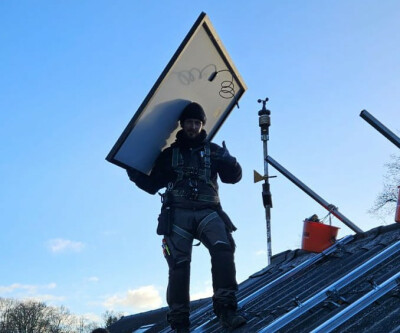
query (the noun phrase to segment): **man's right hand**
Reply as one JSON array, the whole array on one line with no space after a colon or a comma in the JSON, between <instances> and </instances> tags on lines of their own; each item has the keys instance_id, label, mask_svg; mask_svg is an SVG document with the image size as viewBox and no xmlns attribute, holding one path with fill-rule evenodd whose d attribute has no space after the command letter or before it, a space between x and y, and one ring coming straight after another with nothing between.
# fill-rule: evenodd
<instances>
[{"instance_id":1,"label":"man's right hand","mask_svg":"<svg viewBox=\"0 0 400 333\"><path fill-rule=\"evenodd\" d=\"M132 182L135 182L138 177L140 174L140 172L135 169L131 168L127 168L126 170L129 178Z\"/></svg>"}]
</instances>

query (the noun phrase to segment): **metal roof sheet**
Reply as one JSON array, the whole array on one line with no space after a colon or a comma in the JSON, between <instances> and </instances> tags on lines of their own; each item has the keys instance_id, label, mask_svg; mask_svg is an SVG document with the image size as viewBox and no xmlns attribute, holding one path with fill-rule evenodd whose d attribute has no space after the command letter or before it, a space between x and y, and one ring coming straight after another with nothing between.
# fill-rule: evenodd
<instances>
[{"instance_id":1,"label":"metal roof sheet","mask_svg":"<svg viewBox=\"0 0 400 333\"><path fill-rule=\"evenodd\" d=\"M326 328L323 332L357 332L398 331L400 326L400 303L399 278L395 275L400 272L400 252L395 244L400 240L400 223L376 228L340 241L323 254L316 254L300 250L286 251L273 257L272 264L240 284L238 294L239 310L248 320L246 325L231 332L310 332L338 316L346 315L346 319L337 327ZM191 303L198 308L192 310L191 318L192 324L190 329L194 332L224 332L212 312L211 298ZM110 333L130 333L145 324L152 323L143 321L144 313L127 317L123 329L122 324L124 319L110 327ZM155 325L146 332L170 332L165 317L167 309L163 308L148 313L147 319L152 318ZM372 301L363 302L363 298L367 298L390 280L391 288ZM288 320L282 321L290 312L298 314ZM320 301L313 303L311 300L319 295L325 296ZM362 270L363 265L368 267L367 262L375 263L366 270ZM299 311L305 304L310 304L306 311ZM390 247L397 249L386 256ZM351 314L352 307L357 307L357 311ZM347 283L338 287L343 280ZM281 321L284 325L274 325Z\"/></svg>"}]
</instances>

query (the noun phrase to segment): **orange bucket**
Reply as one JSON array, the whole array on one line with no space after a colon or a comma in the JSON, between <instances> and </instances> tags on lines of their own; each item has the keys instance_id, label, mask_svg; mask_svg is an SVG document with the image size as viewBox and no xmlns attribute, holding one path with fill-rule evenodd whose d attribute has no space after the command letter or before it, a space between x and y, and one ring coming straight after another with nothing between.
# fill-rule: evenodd
<instances>
[{"instance_id":1,"label":"orange bucket","mask_svg":"<svg viewBox=\"0 0 400 333\"><path fill-rule=\"evenodd\" d=\"M302 243L302 249L307 251L320 253L329 247L336 242L337 235L340 228L328 225L322 223L305 220L304 223Z\"/></svg>"}]
</instances>

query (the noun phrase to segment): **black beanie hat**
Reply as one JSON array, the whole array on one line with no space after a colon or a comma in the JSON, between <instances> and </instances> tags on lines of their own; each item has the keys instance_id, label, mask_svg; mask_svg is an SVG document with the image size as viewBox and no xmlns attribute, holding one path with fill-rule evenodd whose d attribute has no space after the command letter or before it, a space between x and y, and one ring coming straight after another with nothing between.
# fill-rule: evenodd
<instances>
[{"instance_id":1,"label":"black beanie hat","mask_svg":"<svg viewBox=\"0 0 400 333\"><path fill-rule=\"evenodd\" d=\"M202 121L203 125L205 124L207 119L205 113L203 109L198 103L192 102L186 106L183 110L180 116L179 121L181 122L181 126L185 120L188 119L197 119L201 121Z\"/></svg>"}]
</instances>

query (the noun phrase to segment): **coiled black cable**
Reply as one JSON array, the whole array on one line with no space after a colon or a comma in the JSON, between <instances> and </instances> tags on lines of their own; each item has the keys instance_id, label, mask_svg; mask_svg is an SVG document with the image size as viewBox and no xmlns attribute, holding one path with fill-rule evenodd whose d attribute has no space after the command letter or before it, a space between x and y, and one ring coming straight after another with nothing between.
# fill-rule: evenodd
<instances>
[{"instance_id":1,"label":"coiled black cable","mask_svg":"<svg viewBox=\"0 0 400 333\"><path fill-rule=\"evenodd\" d=\"M219 93L220 96L225 99L229 99L233 98L235 99L235 103L239 109L239 107L238 102L236 98L235 86L234 85L233 79L233 75L231 71L227 69L223 69L212 73L209 79L210 82L214 80L218 73L223 72L228 72L232 75L230 80L223 80L221 83L221 87Z\"/></svg>"}]
</instances>

